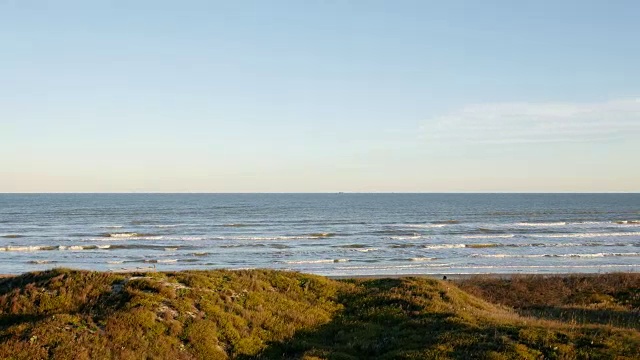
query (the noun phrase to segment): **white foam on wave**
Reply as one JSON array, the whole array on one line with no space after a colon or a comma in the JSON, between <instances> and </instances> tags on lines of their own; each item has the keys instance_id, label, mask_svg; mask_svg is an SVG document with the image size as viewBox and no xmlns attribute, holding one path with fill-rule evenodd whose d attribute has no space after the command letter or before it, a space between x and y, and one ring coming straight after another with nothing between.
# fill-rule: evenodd
<instances>
[{"instance_id":1,"label":"white foam on wave","mask_svg":"<svg viewBox=\"0 0 640 360\"><path fill-rule=\"evenodd\" d=\"M471 248L498 247L513 247L517 248L536 247L542 248L543 247L602 247L606 246L608 247L617 246L621 247L632 246L638 246L638 243L612 243L588 242L584 243L572 242L559 242L555 243L509 243L475 244L466 244L466 247Z\"/></svg>"},{"instance_id":2,"label":"white foam on wave","mask_svg":"<svg viewBox=\"0 0 640 360\"><path fill-rule=\"evenodd\" d=\"M612 257L636 257L640 256L640 253L632 252L628 253L600 253L578 254L474 254L470 257L495 258L539 258L545 257L580 258L589 258Z\"/></svg>"},{"instance_id":3,"label":"white foam on wave","mask_svg":"<svg viewBox=\"0 0 640 360\"><path fill-rule=\"evenodd\" d=\"M590 227L599 226L624 225L640 225L640 222L633 220L627 220L623 221L560 221L538 222L529 222L525 221L516 223L515 226L528 227L555 227L570 226L575 227L586 226ZM490 225L496 225L494 224L487 224Z\"/></svg>"},{"instance_id":4,"label":"white foam on wave","mask_svg":"<svg viewBox=\"0 0 640 360\"><path fill-rule=\"evenodd\" d=\"M415 258L410 258L410 261L414 261L418 262L423 261L431 261L436 260L436 258L430 257L413 257Z\"/></svg>"},{"instance_id":5,"label":"white foam on wave","mask_svg":"<svg viewBox=\"0 0 640 360\"><path fill-rule=\"evenodd\" d=\"M55 250L64 251L77 251L84 250L103 249L107 249L111 247L111 245L61 245L57 246L45 245L32 245L30 246L10 246L0 247L0 251L13 252L24 252L47 251L51 251Z\"/></svg>"},{"instance_id":6,"label":"white foam on wave","mask_svg":"<svg viewBox=\"0 0 640 360\"><path fill-rule=\"evenodd\" d=\"M546 244L541 244L537 246L544 247L570 247L587 246L586 244L580 243L550 243Z\"/></svg>"},{"instance_id":7,"label":"white foam on wave","mask_svg":"<svg viewBox=\"0 0 640 360\"><path fill-rule=\"evenodd\" d=\"M11 252L9 251L22 252L30 252L44 250L51 250L55 249L55 247L49 246L6 246L4 247L0 247L0 251L4 251Z\"/></svg>"},{"instance_id":8,"label":"white foam on wave","mask_svg":"<svg viewBox=\"0 0 640 360\"><path fill-rule=\"evenodd\" d=\"M163 236L162 238L167 240L186 241L197 241L206 240L206 238L201 236L176 236L178 237L170 236Z\"/></svg>"},{"instance_id":9,"label":"white foam on wave","mask_svg":"<svg viewBox=\"0 0 640 360\"><path fill-rule=\"evenodd\" d=\"M324 232L322 233L314 233L307 235L311 238L317 238L332 237L336 235L336 234L328 232Z\"/></svg>"},{"instance_id":10,"label":"white foam on wave","mask_svg":"<svg viewBox=\"0 0 640 360\"><path fill-rule=\"evenodd\" d=\"M411 236L390 236L389 239L394 240L414 240L424 238L422 235L413 235Z\"/></svg>"},{"instance_id":11,"label":"white foam on wave","mask_svg":"<svg viewBox=\"0 0 640 360\"><path fill-rule=\"evenodd\" d=\"M140 234L133 232L129 233L111 233L107 235L107 237L116 238L124 238L139 237L140 235Z\"/></svg>"},{"instance_id":12,"label":"white foam on wave","mask_svg":"<svg viewBox=\"0 0 640 360\"><path fill-rule=\"evenodd\" d=\"M81 251L100 250L104 250L111 249L113 245L105 245L43 245L21 246L10 246L0 247L0 251L15 252L25 252L48 251Z\"/></svg>"},{"instance_id":13,"label":"white foam on wave","mask_svg":"<svg viewBox=\"0 0 640 360\"><path fill-rule=\"evenodd\" d=\"M512 238L516 236L513 234L497 234L495 235L466 235L462 236L462 238L469 239L483 239L502 238Z\"/></svg>"},{"instance_id":14,"label":"white foam on wave","mask_svg":"<svg viewBox=\"0 0 640 360\"><path fill-rule=\"evenodd\" d=\"M158 235L136 235L138 236L130 235L123 235L121 236L113 236L95 237L86 239L86 240L93 241L104 241L125 240L160 240L164 238L164 236Z\"/></svg>"},{"instance_id":15,"label":"white foam on wave","mask_svg":"<svg viewBox=\"0 0 640 360\"><path fill-rule=\"evenodd\" d=\"M47 264L52 263L55 261L49 260L31 260L26 263L33 264Z\"/></svg>"},{"instance_id":16,"label":"white foam on wave","mask_svg":"<svg viewBox=\"0 0 640 360\"><path fill-rule=\"evenodd\" d=\"M150 260L145 260L146 263L177 263L178 261L178 259L148 259Z\"/></svg>"},{"instance_id":17,"label":"white foam on wave","mask_svg":"<svg viewBox=\"0 0 640 360\"><path fill-rule=\"evenodd\" d=\"M408 223L404 224L394 224L393 226L399 227L414 228L441 228L447 226L447 224L419 224L411 223Z\"/></svg>"},{"instance_id":18,"label":"white foam on wave","mask_svg":"<svg viewBox=\"0 0 640 360\"><path fill-rule=\"evenodd\" d=\"M216 237L216 239L226 240L253 241L258 241L281 240L294 240L313 239L317 239L331 236L328 233L320 235L320 233L317 235L296 235L274 236L242 236L220 237Z\"/></svg>"},{"instance_id":19,"label":"white foam on wave","mask_svg":"<svg viewBox=\"0 0 640 360\"><path fill-rule=\"evenodd\" d=\"M423 247L427 249L449 249L460 248L464 248L468 245L464 244L434 244L432 245L424 245Z\"/></svg>"},{"instance_id":20,"label":"white foam on wave","mask_svg":"<svg viewBox=\"0 0 640 360\"><path fill-rule=\"evenodd\" d=\"M178 261L178 259L160 259L156 261L159 263L174 263Z\"/></svg>"},{"instance_id":21,"label":"white foam on wave","mask_svg":"<svg viewBox=\"0 0 640 360\"><path fill-rule=\"evenodd\" d=\"M546 227L561 226L565 226L568 224L565 222L521 222L517 224L518 226L537 227Z\"/></svg>"},{"instance_id":22,"label":"white foam on wave","mask_svg":"<svg viewBox=\"0 0 640 360\"><path fill-rule=\"evenodd\" d=\"M640 236L640 232L610 232L608 233L582 233L560 234L528 234L527 236L531 237L554 238L583 238L606 237L613 237L636 236Z\"/></svg>"},{"instance_id":23,"label":"white foam on wave","mask_svg":"<svg viewBox=\"0 0 640 360\"><path fill-rule=\"evenodd\" d=\"M488 258L533 258L550 257L553 255L541 254L531 254L527 255L517 254L472 254L471 257Z\"/></svg>"},{"instance_id":24,"label":"white foam on wave","mask_svg":"<svg viewBox=\"0 0 640 360\"><path fill-rule=\"evenodd\" d=\"M363 248L359 249L355 248L357 249L352 249L359 252L368 252L377 251L380 249L378 248Z\"/></svg>"},{"instance_id":25,"label":"white foam on wave","mask_svg":"<svg viewBox=\"0 0 640 360\"><path fill-rule=\"evenodd\" d=\"M451 264L440 264L436 263L420 262L419 264L405 265L378 265L368 266L364 265L348 266L341 266L334 268L337 270L376 270L383 271L388 270L405 269L409 269L440 268L451 267Z\"/></svg>"},{"instance_id":26,"label":"white foam on wave","mask_svg":"<svg viewBox=\"0 0 640 360\"><path fill-rule=\"evenodd\" d=\"M633 246L637 244L631 243L606 243L590 242L588 243L559 243L541 244L538 246L545 247L611 247L616 246L620 247Z\"/></svg>"},{"instance_id":27,"label":"white foam on wave","mask_svg":"<svg viewBox=\"0 0 640 360\"><path fill-rule=\"evenodd\" d=\"M562 221L556 222L523 222L517 223L518 226L529 227L557 227L561 226L582 227L591 227L604 226L611 227L612 225L633 226L640 226L640 221L634 220L625 220L621 221L570 221L566 222Z\"/></svg>"},{"instance_id":28,"label":"white foam on wave","mask_svg":"<svg viewBox=\"0 0 640 360\"><path fill-rule=\"evenodd\" d=\"M584 254L565 254L559 256L563 257L636 257L640 256L640 253L634 252L631 252L627 253L606 253Z\"/></svg>"},{"instance_id":29,"label":"white foam on wave","mask_svg":"<svg viewBox=\"0 0 640 360\"><path fill-rule=\"evenodd\" d=\"M348 259L320 259L318 260L298 260L284 261L284 263L289 264L313 264L328 263L332 263L347 262L350 260Z\"/></svg>"},{"instance_id":30,"label":"white foam on wave","mask_svg":"<svg viewBox=\"0 0 640 360\"><path fill-rule=\"evenodd\" d=\"M467 269L492 269L492 272L497 269L515 269L510 271L516 271L520 269L589 269L612 268L622 268L633 269L640 268L640 265L624 264L585 265L467 265L438 264L420 263L422 264L410 265L371 266L350 266L336 267L335 270L353 271L354 270L366 270L370 273L375 274L379 272L396 271L406 269L411 269L422 270L427 268ZM454 274L466 274L463 272L455 271ZM442 274L439 269L437 274Z\"/></svg>"},{"instance_id":31,"label":"white foam on wave","mask_svg":"<svg viewBox=\"0 0 640 360\"><path fill-rule=\"evenodd\" d=\"M53 248L63 251L67 250L74 251L85 250L94 249L98 248L95 246L91 246L73 245L61 245Z\"/></svg>"}]
</instances>

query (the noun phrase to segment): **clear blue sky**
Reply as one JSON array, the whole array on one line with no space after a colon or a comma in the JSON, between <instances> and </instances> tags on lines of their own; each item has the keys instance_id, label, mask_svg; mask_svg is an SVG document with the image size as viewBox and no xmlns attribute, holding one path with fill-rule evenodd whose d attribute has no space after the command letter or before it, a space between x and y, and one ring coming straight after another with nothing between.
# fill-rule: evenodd
<instances>
[{"instance_id":1,"label":"clear blue sky","mask_svg":"<svg viewBox=\"0 0 640 360\"><path fill-rule=\"evenodd\" d=\"M127 191L277 192L370 191L640 191L640 1L345 1L0 1L0 192L98 192Z\"/></svg>"}]
</instances>

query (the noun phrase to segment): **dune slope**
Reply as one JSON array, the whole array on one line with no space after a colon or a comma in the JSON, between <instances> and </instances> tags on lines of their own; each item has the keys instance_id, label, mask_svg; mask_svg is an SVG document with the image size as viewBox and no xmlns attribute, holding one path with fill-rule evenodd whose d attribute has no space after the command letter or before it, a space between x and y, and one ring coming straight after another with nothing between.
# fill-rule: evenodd
<instances>
[{"instance_id":1,"label":"dune slope","mask_svg":"<svg viewBox=\"0 0 640 360\"><path fill-rule=\"evenodd\" d=\"M633 322L571 321L561 317L541 316L534 311L525 311L516 304L498 305L482 299L498 302L492 296L491 287L486 284L483 292L473 287L473 281L459 285L476 295L464 291L454 283L422 278L334 280L312 275L266 270L234 271L193 271L169 273L118 274L57 269L0 280L0 359L261 359L357 359L361 358L400 359L437 358L548 359L639 358L640 332ZM611 309L632 317L638 314L636 304L632 301ZM640 292L634 280L621 285L632 299ZM598 305L601 311L607 310L607 305ZM638 274L629 274L635 280Z\"/></svg>"}]
</instances>

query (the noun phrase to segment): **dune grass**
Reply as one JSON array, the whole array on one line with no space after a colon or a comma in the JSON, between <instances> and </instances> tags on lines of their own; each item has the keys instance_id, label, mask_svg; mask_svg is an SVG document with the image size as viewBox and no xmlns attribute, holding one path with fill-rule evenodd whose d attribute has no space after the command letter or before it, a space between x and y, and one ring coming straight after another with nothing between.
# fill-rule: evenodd
<instances>
[{"instance_id":1,"label":"dune grass","mask_svg":"<svg viewBox=\"0 0 640 360\"><path fill-rule=\"evenodd\" d=\"M190 271L171 273L118 274L57 269L0 280L0 359L373 359L541 359L639 359L640 333L630 318L637 317L640 274L611 274L589 278L589 284L599 283L603 286L588 288L579 277L557 278L564 284L553 287L547 277L516 278L514 282L481 278L455 283L423 278L336 280L305 274L264 270L238 271ZM560 308L575 307L586 310L617 311L624 320L592 321L589 316L583 321L569 321L562 315L555 316L530 310L537 306ZM545 290L556 294L530 295Z\"/></svg>"},{"instance_id":2,"label":"dune grass","mask_svg":"<svg viewBox=\"0 0 640 360\"><path fill-rule=\"evenodd\" d=\"M613 326L633 328L640 330L640 273L615 273L603 275L583 275L539 276L532 275L514 276L508 279L480 276L457 282L460 287L470 293L493 303L504 305L514 308L519 314L564 321L573 324L604 324Z\"/></svg>"}]
</instances>

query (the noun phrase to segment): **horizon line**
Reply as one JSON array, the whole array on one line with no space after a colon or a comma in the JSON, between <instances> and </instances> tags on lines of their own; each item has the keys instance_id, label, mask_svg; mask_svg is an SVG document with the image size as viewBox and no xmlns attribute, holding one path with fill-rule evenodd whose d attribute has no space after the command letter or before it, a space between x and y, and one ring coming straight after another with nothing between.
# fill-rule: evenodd
<instances>
[{"instance_id":1,"label":"horizon line","mask_svg":"<svg viewBox=\"0 0 640 360\"><path fill-rule=\"evenodd\" d=\"M134 191L114 192L0 192L0 195L44 195L49 194L51 195L58 194L62 195L67 194L71 195L76 194L98 194L105 195L112 194L116 195L139 194L155 194L178 195L182 194L205 195L222 195L226 194L230 195L273 194L362 194L455 194L640 194L640 191L597 191L593 192L577 191L448 191L436 192L386 191L375 192L369 191L357 192L359 191L330 191L308 192L202 192L198 191L188 192L174 192Z\"/></svg>"}]
</instances>

